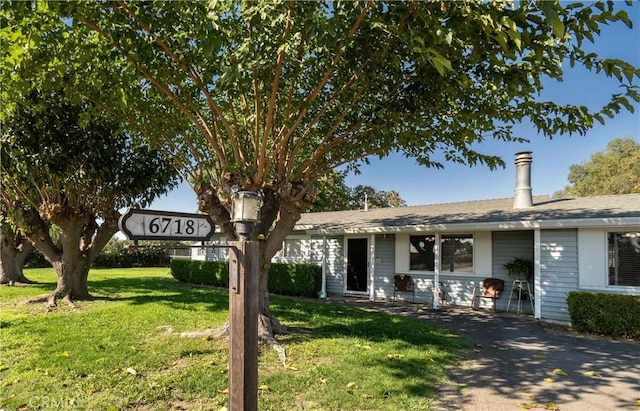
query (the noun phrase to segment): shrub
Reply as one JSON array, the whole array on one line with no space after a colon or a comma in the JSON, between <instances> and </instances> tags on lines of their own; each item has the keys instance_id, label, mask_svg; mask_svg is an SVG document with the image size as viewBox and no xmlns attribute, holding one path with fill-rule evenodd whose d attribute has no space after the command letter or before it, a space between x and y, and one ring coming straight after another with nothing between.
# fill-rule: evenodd
<instances>
[{"instance_id":1,"label":"shrub","mask_svg":"<svg viewBox=\"0 0 640 411\"><path fill-rule=\"evenodd\" d=\"M210 261L186 260L173 259L170 264L171 272L173 277L180 281L191 284L204 285L211 285L219 287L228 287L228 262Z\"/></svg>"},{"instance_id":2,"label":"shrub","mask_svg":"<svg viewBox=\"0 0 640 411\"><path fill-rule=\"evenodd\" d=\"M133 247L133 242L129 240L120 240L114 236L102 250L94 263L94 267L115 268L142 267L167 267L170 261L169 252L169 248L171 244L159 241L139 241L141 247Z\"/></svg>"},{"instance_id":3,"label":"shrub","mask_svg":"<svg viewBox=\"0 0 640 411\"><path fill-rule=\"evenodd\" d=\"M567 300L572 326L576 331L606 335L616 337L640 338L640 296L577 291L570 291L567 296Z\"/></svg>"},{"instance_id":4,"label":"shrub","mask_svg":"<svg viewBox=\"0 0 640 411\"><path fill-rule=\"evenodd\" d=\"M268 288L270 292L277 294L310 297L317 297L321 287L322 274L320 266L311 264L272 264L270 270L268 282Z\"/></svg>"},{"instance_id":5,"label":"shrub","mask_svg":"<svg viewBox=\"0 0 640 411\"><path fill-rule=\"evenodd\" d=\"M313 264L271 264L268 285L269 291L276 294L296 296L316 297L321 288L321 267ZM215 261L177 260L173 259L170 265L172 276L178 280L189 284L210 285L221 287L228 287L228 263Z\"/></svg>"}]
</instances>

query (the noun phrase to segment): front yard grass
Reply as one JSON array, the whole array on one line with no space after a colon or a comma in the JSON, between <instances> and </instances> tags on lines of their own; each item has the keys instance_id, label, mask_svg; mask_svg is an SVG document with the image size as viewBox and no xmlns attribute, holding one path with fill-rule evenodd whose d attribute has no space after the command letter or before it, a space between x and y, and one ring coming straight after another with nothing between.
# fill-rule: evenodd
<instances>
[{"instance_id":1,"label":"front yard grass","mask_svg":"<svg viewBox=\"0 0 640 411\"><path fill-rule=\"evenodd\" d=\"M26 277L43 283L33 287L0 287L0 410L31 409L134 410L217 410L226 407L228 380L228 339L180 339L178 333L216 327L224 323L228 315L228 296L226 291L191 287L172 279L167 268L136 268L132 269L93 269L89 276L89 288L95 300L77 302L75 310L62 304L48 313L43 305L23 304L29 298L55 288L55 272L51 269L26 269ZM432 408L439 386L448 384L447 367L458 361L458 354L470 348L466 340L417 320L313 301L271 296L272 311L292 332L278 338L287 352L288 362L284 366L270 347L261 343L259 363L259 410L428 410Z\"/></svg>"}]
</instances>

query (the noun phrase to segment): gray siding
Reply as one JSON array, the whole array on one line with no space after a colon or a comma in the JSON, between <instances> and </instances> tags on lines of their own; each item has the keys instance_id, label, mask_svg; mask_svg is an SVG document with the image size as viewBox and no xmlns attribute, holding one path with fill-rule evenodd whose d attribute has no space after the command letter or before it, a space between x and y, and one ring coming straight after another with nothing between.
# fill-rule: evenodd
<instances>
[{"instance_id":1,"label":"gray siding","mask_svg":"<svg viewBox=\"0 0 640 411\"><path fill-rule=\"evenodd\" d=\"M516 257L525 258L533 261L534 257L534 242L533 231L500 231L492 233L492 277L505 280L505 289L500 299L496 301L497 310L506 310L508 305L510 310L516 311L518 300L511 300L510 306L509 303L513 287L513 282L504 268L504 264ZM531 313L531 303L527 300L522 302L521 308L525 312ZM533 283L529 285L533 292Z\"/></svg>"},{"instance_id":2,"label":"gray siding","mask_svg":"<svg viewBox=\"0 0 640 411\"><path fill-rule=\"evenodd\" d=\"M338 236L336 237L328 237L326 240L325 261L326 279L326 290L328 294L343 294L344 290L344 253L343 246L344 236Z\"/></svg>"},{"instance_id":3,"label":"gray siding","mask_svg":"<svg viewBox=\"0 0 640 411\"><path fill-rule=\"evenodd\" d=\"M542 230L541 235L541 259L540 264L541 274L540 278L541 286L541 295L539 296L541 305L541 319L562 322L570 322L566 300L567 292L578 289L578 262L577 239L577 230L571 230Z\"/></svg>"},{"instance_id":4,"label":"gray siding","mask_svg":"<svg viewBox=\"0 0 640 411\"><path fill-rule=\"evenodd\" d=\"M395 273L395 235L376 235L375 240L375 256L374 261L375 265L373 277L374 283L373 295L374 299L390 299L393 295L393 277ZM406 297L408 294L403 293Z\"/></svg>"},{"instance_id":5,"label":"gray siding","mask_svg":"<svg viewBox=\"0 0 640 411\"><path fill-rule=\"evenodd\" d=\"M309 263L321 265L324 259L324 242L322 238L312 238L310 244L310 259Z\"/></svg>"},{"instance_id":6,"label":"gray siding","mask_svg":"<svg viewBox=\"0 0 640 411\"><path fill-rule=\"evenodd\" d=\"M471 275L465 276L440 274L439 279L440 283L442 283L442 290L444 290L445 305L448 306L452 305L467 306L471 306L473 291L475 286L481 287L483 279L477 276ZM493 308L492 301L488 299L479 299L480 307L487 308ZM430 294L428 298L432 298Z\"/></svg>"}]
</instances>

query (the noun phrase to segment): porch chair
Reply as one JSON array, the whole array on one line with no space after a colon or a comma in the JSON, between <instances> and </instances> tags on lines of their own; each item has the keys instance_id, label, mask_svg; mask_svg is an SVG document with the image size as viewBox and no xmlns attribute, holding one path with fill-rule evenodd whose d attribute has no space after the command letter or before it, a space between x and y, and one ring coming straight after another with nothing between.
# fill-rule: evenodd
<instances>
[{"instance_id":1,"label":"porch chair","mask_svg":"<svg viewBox=\"0 0 640 411\"><path fill-rule=\"evenodd\" d=\"M402 274L395 274L394 277L394 290L393 301L396 302L396 294L399 292L408 292L412 293L412 303L415 303L415 293L416 291L415 284L410 275Z\"/></svg>"},{"instance_id":2,"label":"porch chair","mask_svg":"<svg viewBox=\"0 0 640 411\"><path fill-rule=\"evenodd\" d=\"M500 298L501 294L504 290L504 281L500 279L496 278L485 278L483 282L481 287L475 286L473 290L472 303L472 308L475 307L475 300L479 298L490 298L493 302L493 307L494 311L497 311L496 306L496 300Z\"/></svg>"}]
</instances>

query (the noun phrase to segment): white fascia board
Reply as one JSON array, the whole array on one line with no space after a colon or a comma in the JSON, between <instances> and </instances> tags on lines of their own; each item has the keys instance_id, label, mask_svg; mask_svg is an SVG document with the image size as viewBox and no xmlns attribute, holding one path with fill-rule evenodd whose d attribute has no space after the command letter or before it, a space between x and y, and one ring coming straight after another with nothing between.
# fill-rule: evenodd
<instances>
[{"instance_id":1,"label":"white fascia board","mask_svg":"<svg viewBox=\"0 0 640 411\"><path fill-rule=\"evenodd\" d=\"M415 232L444 232L477 231L492 230L496 231L507 230L540 229L585 228L606 228L622 226L636 226L640 225L640 217L612 217L610 218L590 218L574 219L552 220L530 220L477 223L466 223L432 224L392 227L376 226L378 227L366 227L350 229L325 229L307 230L307 234L339 235L337 234L363 234L367 233L376 234L408 233Z\"/></svg>"}]
</instances>

